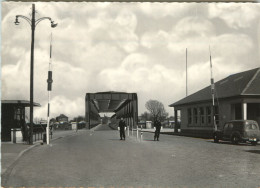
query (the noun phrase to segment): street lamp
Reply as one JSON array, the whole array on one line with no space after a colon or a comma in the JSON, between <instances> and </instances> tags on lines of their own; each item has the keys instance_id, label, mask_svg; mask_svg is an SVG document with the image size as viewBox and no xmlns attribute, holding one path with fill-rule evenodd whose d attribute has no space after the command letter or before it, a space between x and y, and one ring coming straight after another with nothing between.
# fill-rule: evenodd
<instances>
[{"instance_id":1,"label":"street lamp","mask_svg":"<svg viewBox=\"0 0 260 188\"><path fill-rule=\"evenodd\" d=\"M29 140L29 144L33 145L33 78L34 72L33 74L34 66L34 34L36 26L43 20L47 19L50 20L52 29L58 25L54 23L50 17L43 17L36 20L35 19L35 4L32 4L32 17L31 19L22 15L16 15L15 24L15 25L19 25L20 21L19 23L18 18L22 18L24 19L30 24L31 28L31 56L30 60L31 64L30 69L30 123Z\"/></svg>"}]
</instances>

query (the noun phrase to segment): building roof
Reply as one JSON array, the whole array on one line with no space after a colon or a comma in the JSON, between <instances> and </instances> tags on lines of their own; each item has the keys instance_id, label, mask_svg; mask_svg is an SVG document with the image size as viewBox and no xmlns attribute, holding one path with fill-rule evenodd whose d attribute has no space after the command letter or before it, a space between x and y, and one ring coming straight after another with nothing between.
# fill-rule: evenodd
<instances>
[{"instance_id":1,"label":"building roof","mask_svg":"<svg viewBox=\"0 0 260 188\"><path fill-rule=\"evenodd\" d=\"M250 70L231 75L215 83L215 96L219 99L238 96L255 95L260 95L260 68L257 68ZM185 104L205 101L212 100L211 90L211 86L209 86L205 88L182 99L168 106L172 107Z\"/></svg>"},{"instance_id":2,"label":"building roof","mask_svg":"<svg viewBox=\"0 0 260 188\"><path fill-rule=\"evenodd\" d=\"M22 100L1 100L1 103L4 104L17 105L18 107L18 105L26 107L29 107L30 105L30 101ZM37 107L38 107L42 106L38 103L35 103L34 101L33 105Z\"/></svg>"},{"instance_id":3,"label":"building roof","mask_svg":"<svg viewBox=\"0 0 260 188\"><path fill-rule=\"evenodd\" d=\"M97 94L111 94L115 93L122 94L128 94L126 92L122 92L112 91L107 91L103 92L97 92Z\"/></svg>"}]
</instances>

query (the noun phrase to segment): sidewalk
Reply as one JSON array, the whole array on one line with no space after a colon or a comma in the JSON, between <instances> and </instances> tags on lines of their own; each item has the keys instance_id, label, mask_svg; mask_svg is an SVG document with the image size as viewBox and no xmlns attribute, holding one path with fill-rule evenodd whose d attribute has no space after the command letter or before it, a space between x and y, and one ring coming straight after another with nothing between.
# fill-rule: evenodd
<instances>
[{"instance_id":1,"label":"sidewalk","mask_svg":"<svg viewBox=\"0 0 260 188\"><path fill-rule=\"evenodd\" d=\"M41 144L42 142L42 140L32 143L34 144L32 145L30 145L22 143L17 144L19 143L14 144L10 142L2 142L1 145L1 175L5 173L7 169L11 167L24 153L33 148ZM86 131L86 129L81 129L83 130L78 130L78 132L75 132L75 130L55 130L53 133L52 139L49 141L51 142L60 138L62 138L71 135L78 134L79 132Z\"/></svg>"}]
</instances>

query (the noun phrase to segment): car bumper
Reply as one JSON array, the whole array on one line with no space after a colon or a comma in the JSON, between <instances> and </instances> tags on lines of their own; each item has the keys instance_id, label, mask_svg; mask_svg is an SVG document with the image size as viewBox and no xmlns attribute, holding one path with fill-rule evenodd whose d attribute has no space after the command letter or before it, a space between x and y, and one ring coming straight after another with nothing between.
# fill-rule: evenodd
<instances>
[{"instance_id":1,"label":"car bumper","mask_svg":"<svg viewBox=\"0 0 260 188\"><path fill-rule=\"evenodd\" d=\"M258 138L242 138L243 141L256 142L258 142L260 139Z\"/></svg>"}]
</instances>

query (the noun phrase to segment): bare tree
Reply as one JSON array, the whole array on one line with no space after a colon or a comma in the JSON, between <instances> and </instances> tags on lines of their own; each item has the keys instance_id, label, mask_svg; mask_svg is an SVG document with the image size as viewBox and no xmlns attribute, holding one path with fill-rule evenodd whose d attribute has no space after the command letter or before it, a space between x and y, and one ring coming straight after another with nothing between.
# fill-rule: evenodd
<instances>
[{"instance_id":1,"label":"bare tree","mask_svg":"<svg viewBox=\"0 0 260 188\"><path fill-rule=\"evenodd\" d=\"M150 100L146 102L145 106L149 112L150 112L154 120L156 119L160 119L162 122L166 117L167 119L168 114L165 110L164 105L160 102L156 100Z\"/></svg>"}]
</instances>

